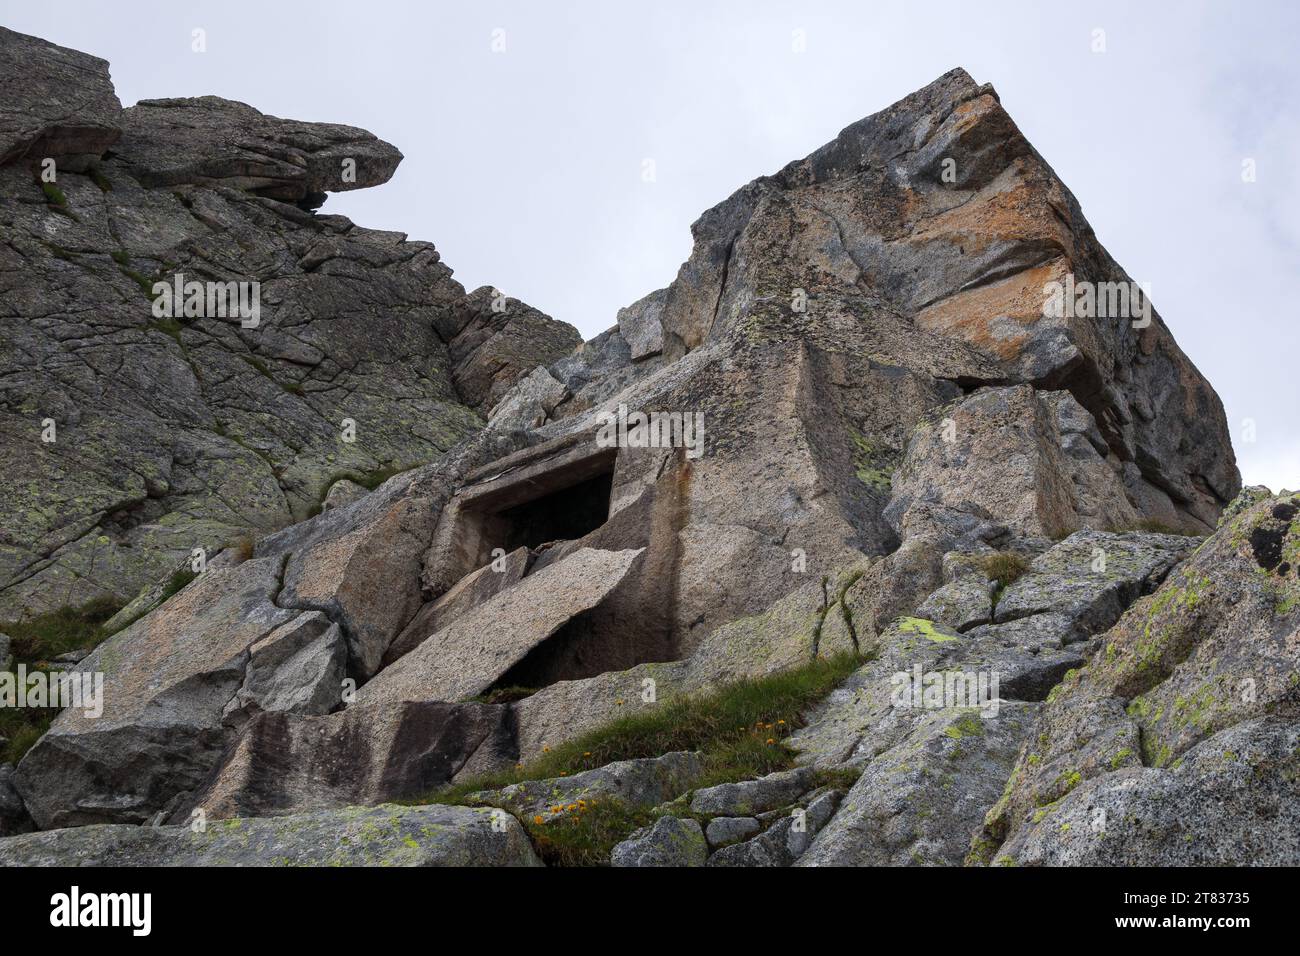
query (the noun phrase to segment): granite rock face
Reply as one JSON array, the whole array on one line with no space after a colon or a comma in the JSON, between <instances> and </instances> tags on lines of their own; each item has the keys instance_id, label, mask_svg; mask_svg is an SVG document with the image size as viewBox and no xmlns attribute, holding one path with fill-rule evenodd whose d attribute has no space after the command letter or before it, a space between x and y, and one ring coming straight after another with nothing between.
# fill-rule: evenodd
<instances>
[{"instance_id":1,"label":"granite rock face","mask_svg":"<svg viewBox=\"0 0 1300 956\"><path fill-rule=\"evenodd\" d=\"M583 340L573 327L555 321L532 307L485 287L474 291L462 301L455 317L459 327L449 347L453 381L460 399L485 418L514 385L534 370L571 353Z\"/></svg>"},{"instance_id":2,"label":"granite rock face","mask_svg":"<svg viewBox=\"0 0 1300 956\"><path fill-rule=\"evenodd\" d=\"M431 245L313 212L328 192L383 184L402 157L392 145L353 127L282 120L216 97L116 104L103 62L4 32L15 64L45 58L0 161L0 435L13 453L0 483L0 621L105 596L132 602L112 623L117 632L76 667L105 677L104 716L65 711L13 772L10 818L57 830L0 843L0 860L259 862L282 839L291 862L361 862L364 854L321 849L355 821L475 780L477 809L434 806L395 814L396 862L535 863L526 833L559 806L611 800L658 819L617 843L614 865L946 865L1002 859L1028 863L1225 860L1232 844L1269 863L1295 859L1284 796L1294 783L1295 501L1255 489L1228 508L1240 486L1221 404L1147 301L1097 241L1073 197L985 87L957 69L704 213L676 280L619 311L614 326L592 339L489 286L466 294ZM710 768L707 753L644 754L560 777L531 763L612 722L837 655L855 655L851 677L792 722L793 768L691 791ZM153 313L153 282L258 282L260 316ZM1051 308L1054 284L1112 297L1123 313ZM1081 843L1082 820L1101 807L1124 840ZM199 547L207 565L176 595L164 583ZM219 822L206 843L178 827L197 813ZM232 856L223 840L243 821L258 837ZM56 183L33 181L43 151L56 161ZM441 836L427 844L406 825L420 817ZM0 83L18 90L25 78L6 62ZM155 831L113 825L167 820Z\"/></svg>"},{"instance_id":3,"label":"granite rock face","mask_svg":"<svg viewBox=\"0 0 1300 956\"><path fill-rule=\"evenodd\" d=\"M1168 498L1187 520L1208 526L1239 485L1217 396L1177 347L1158 314L1133 321L1044 316L1044 285L1067 274L1091 283L1129 281L1088 228L1077 202L1004 111L994 90L957 69L885 110L847 127L834 141L772 176L755 180L703 215L693 228L695 248L665 296L662 319L666 355L674 358L743 327L770 302L788 307L799 288L812 300L807 315L817 315L834 298L875 294L921 329L967 347L999 371L955 376L965 385L997 379L1071 391L1094 418L1111 452L1124 464L1134 498ZM863 302L848 311L860 318L875 310Z\"/></svg>"},{"instance_id":4,"label":"granite rock face","mask_svg":"<svg viewBox=\"0 0 1300 956\"><path fill-rule=\"evenodd\" d=\"M1300 497L1269 495L1234 513L1193 556L1173 570L1155 593L1136 602L1102 638L1089 666L1068 676L1049 698L1034 739L1022 752L1000 801L989 813L974 855L978 861L1041 863L1105 863L1119 861L1158 865L1269 863L1295 865L1300 856L1292 811L1296 771L1296 688L1300 683L1300 517Z\"/></svg>"},{"instance_id":5,"label":"granite rock face","mask_svg":"<svg viewBox=\"0 0 1300 956\"><path fill-rule=\"evenodd\" d=\"M979 389L961 401L944 409L940 421L926 420L913 437L892 481L894 495L886 514L904 536L948 533L959 539L972 523L983 532L995 514L998 532L1055 537L1085 526L1104 528L1132 526L1138 520L1134 508L1126 499L1118 462L1099 439L1100 451L1085 436L1098 434L1092 416L1067 392L1039 391L1028 385ZM1065 448L1072 427L1084 429L1085 439Z\"/></svg>"},{"instance_id":6,"label":"granite rock face","mask_svg":"<svg viewBox=\"0 0 1300 956\"><path fill-rule=\"evenodd\" d=\"M213 552L241 538L262 538L317 511L340 478L373 487L391 472L435 460L481 424L487 376L498 392L535 367L572 349L578 333L513 300L486 338L478 332L480 297L468 297L432 245L305 210L330 192L379 185L392 175L402 154L362 129L271 118L246 105L212 97L146 101L121 110L103 61L4 29L0 85L7 105L0 138L0 437L9 454L0 486L0 621L105 597L124 602L166 575L197 546ZM156 315L154 282L174 283L242 283L247 306L257 283L257 325L228 310L207 308ZM44 159L53 160L53 182L40 178Z\"/></svg>"},{"instance_id":7,"label":"granite rock face","mask_svg":"<svg viewBox=\"0 0 1300 956\"><path fill-rule=\"evenodd\" d=\"M978 711L949 708L929 713L903 741L876 756L847 795L835 816L817 835L798 866L903 866L960 864L968 852L971 832L979 825L987 808L997 800L1022 741L1032 726L1037 706L1018 702L1004 704L995 718L982 719Z\"/></svg>"}]
</instances>

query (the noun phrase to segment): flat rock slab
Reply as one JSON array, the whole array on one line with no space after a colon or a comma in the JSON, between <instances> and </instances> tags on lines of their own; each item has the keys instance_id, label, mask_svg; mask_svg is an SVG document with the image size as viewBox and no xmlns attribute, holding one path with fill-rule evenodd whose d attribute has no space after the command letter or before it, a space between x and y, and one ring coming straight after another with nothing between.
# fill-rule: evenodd
<instances>
[{"instance_id":1,"label":"flat rock slab","mask_svg":"<svg viewBox=\"0 0 1300 956\"><path fill-rule=\"evenodd\" d=\"M425 604L389 647L384 656L383 665L387 667L417 647L429 637L463 614L484 603L496 594L522 580L529 563L529 550L521 547L505 556L499 565L494 562L468 574L435 600Z\"/></svg>"},{"instance_id":2,"label":"flat rock slab","mask_svg":"<svg viewBox=\"0 0 1300 956\"><path fill-rule=\"evenodd\" d=\"M798 797L813 785L813 771L809 768L798 768L793 770L774 773L758 779L736 783L727 783L699 790L692 796L691 808L694 812L711 815L744 816L771 810L794 803Z\"/></svg>"},{"instance_id":3,"label":"flat rock slab","mask_svg":"<svg viewBox=\"0 0 1300 956\"><path fill-rule=\"evenodd\" d=\"M552 810L579 801L615 800L628 805L643 806L663 803L686 791L703 770L698 752L677 751L657 757L619 761L571 776L523 782L495 791L482 791L468 795L471 800L525 815L555 816Z\"/></svg>"},{"instance_id":4,"label":"flat rock slab","mask_svg":"<svg viewBox=\"0 0 1300 956\"><path fill-rule=\"evenodd\" d=\"M484 692L513 666L575 616L596 606L621 582L643 549L612 551L584 549L526 579L437 632L362 688L357 699L362 703L431 700L456 701Z\"/></svg>"},{"instance_id":5,"label":"flat rock slab","mask_svg":"<svg viewBox=\"0 0 1300 956\"><path fill-rule=\"evenodd\" d=\"M49 831L0 840L0 866L541 866L521 825L508 815L482 809L437 805L410 807L387 805L371 808L351 808L274 818L249 818L209 823L205 832L195 833L188 827L91 826Z\"/></svg>"},{"instance_id":6,"label":"flat rock slab","mask_svg":"<svg viewBox=\"0 0 1300 956\"><path fill-rule=\"evenodd\" d=\"M1007 587L997 603L994 621L1003 622L1038 614L1057 613L1070 616L1083 636L1110 627L1139 595L1152 592L1170 570L1199 544L1201 539L1177 535L1138 533L1111 533L1087 530L1076 532L1034 560L1028 572Z\"/></svg>"}]
</instances>

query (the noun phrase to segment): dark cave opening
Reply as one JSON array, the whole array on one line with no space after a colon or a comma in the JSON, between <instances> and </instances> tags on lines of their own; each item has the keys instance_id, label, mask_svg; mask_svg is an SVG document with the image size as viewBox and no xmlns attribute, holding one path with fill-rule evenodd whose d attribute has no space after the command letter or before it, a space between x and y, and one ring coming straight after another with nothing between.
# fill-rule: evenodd
<instances>
[{"instance_id":1,"label":"dark cave opening","mask_svg":"<svg viewBox=\"0 0 1300 956\"><path fill-rule=\"evenodd\" d=\"M536 548L548 542L576 540L599 528L608 518L613 474L608 471L570 486L497 512L492 518L499 530L500 546L509 552L521 547Z\"/></svg>"}]
</instances>

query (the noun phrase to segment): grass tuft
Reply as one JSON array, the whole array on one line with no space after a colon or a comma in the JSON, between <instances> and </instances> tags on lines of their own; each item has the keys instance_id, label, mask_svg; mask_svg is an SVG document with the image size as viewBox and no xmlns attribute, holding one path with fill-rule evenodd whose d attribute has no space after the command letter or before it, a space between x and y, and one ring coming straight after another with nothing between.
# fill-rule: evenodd
<instances>
[{"instance_id":1,"label":"grass tuft","mask_svg":"<svg viewBox=\"0 0 1300 956\"><path fill-rule=\"evenodd\" d=\"M781 673L736 681L707 694L677 698L646 711L614 721L513 770L479 777L441 790L413 803L475 803L470 794L523 781L567 776L620 760L653 757L682 749L702 752L702 773L687 784L687 790L750 779L793 767L796 755L784 739L802 725L801 713L821 700L868 658L843 652ZM548 866L607 866L614 846L665 813L693 816L682 798L663 808L631 806L614 798L597 798L568 805L557 815L519 817L540 857ZM839 769L818 773L815 785L850 788L861 771Z\"/></svg>"},{"instance_id":2,"label":"grass tuft","mask_svg":"<svg viewBox=\"0 0 1300 956\"><path fill-rule=\"evenodd\" d=\"M192 569L188 563L172 574L162 592L158 604L161 605L198 577L199 572Z\"/></svg>"},{"instance_id":3,"label":"grass tuft","mask_svg":"<svg viewBox=\"0 0 1300 956\"><path fill-rule=\"evenodd\" d=\"M249 535L241 535L230 542L229 546L234 552L237 560L236 563L242 563L252 558L256 547L256 543L253 537Z\"/></svg>"},{"instance_id":4,"label":"grass tuft","mask_svg":"<svg viewBox=\"0 0 1300 956\"><path fill-rule=\"evenodd\" d=\"M1011 551L1000 551L985 557L982 561L982 567L987 580L997 582L999 591L1003 590L1022 576L1029 569L1029 561L1023 556Z\"/></svg>"},{"instance_id":5,"label":"grass tuft","mask_svg":"<svg viewBox=\"0 0 1300 956\"><path fill-rule=\"evenodd\" d=\"M24 620L0 624L0 633L7 633L12 639L11 649L16 663L26 663L29 672L50 670L49 661L62 654L84 648L94 648L110 635L103 625L123 606L113 598L99 598L79 608L65 607ZM17 762L45 732L57 713L56 709L18 708L0 707L0 737L7 738L7 744L0 748L0 763Z\"/></svg>"},{"instance_id":6,"label":"grass tuft","mask_svg":"<svg viewBox=\"0 0 1300 956\"><path fill-rule=\"evenodd\" d=\"M93 648L108 636L103 626L123 605L116 599L105 597L96 599L80 607L67 606L24 620L0 624L0 633L7 633L12 639L12 651L17 661L32 662L43 662L65 653L82 648Z\"/></svg>"},{"instance_id":7,"label":"grass tuft","mask_svg":"<svg viewBox=\"0 0 1300 956\"><path fill-rule=\"evenodd\" d=\"M1146 518L1138 521L1123 530L1127 531L1184 536L1193 536L1186 531L1175 527L1158 519Z\"/></svg>"},{"instance_id":8,"label":"grass tuft","mask_svg":"<svg viewBox=\"0 0 1300 956\"><path fill-rule=\"evenodd\" d=\"M508 703L524 699L536 693L536 689L516 686L509 686L493 689L483 694L468 698L467 702L490 704L497 704Z\"/></svg>"},{"instance_id":9,"label":"grass tuft","mask_svg":"<svg viewBox=\"0 0 1300 956\"><path fill-rule=\"evenodd\" d=\"M866 659L862 656L844 652L831 658L821 658L797 668L762 677L741 679L707 694L680 697L617 720L557 747L535 760L514 769L480 777L437 791L417 803L457 803L476 790L498 789L517 782L571 775L616 761L657 756L678 750L702 751L704 771L694 788L755 777L791 766L795 755L782 739L802 725L800 713L824 698Z\"/></svg>"},{"instance_id":10,"label":"grass tuft","mask_svg":"<svg viewBox=\"0 0 1300 956\"><path fill-rule=\"evenodd\" d=\"M591 800L543 823L538 822L541 818L526 819L523 823L539 856L547 866L578 866L595 867L608 865L613 848L635 830L653 823L657 816L650 808L629 806L617 800Z\"/></svg>"}]
</instances>

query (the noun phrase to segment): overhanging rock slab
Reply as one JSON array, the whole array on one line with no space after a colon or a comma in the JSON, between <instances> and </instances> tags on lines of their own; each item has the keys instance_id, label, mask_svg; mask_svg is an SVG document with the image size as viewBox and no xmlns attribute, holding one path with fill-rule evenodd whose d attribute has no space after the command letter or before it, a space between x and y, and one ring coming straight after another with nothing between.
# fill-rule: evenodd
<instances>
[{"instance_id":1,"label":"overhanging rock slab","mask_svg":"<svg viewBox=\"0 0 1300 956\"><path fill-rule=\"evenodd\" d=\"M620 584L644 549L613 551L584 549L520 582L433 635L370 682L358 693L358 703L428 700L455 701L481 693L576 615L595 607Z\"/></svg>"}]
</instances>

